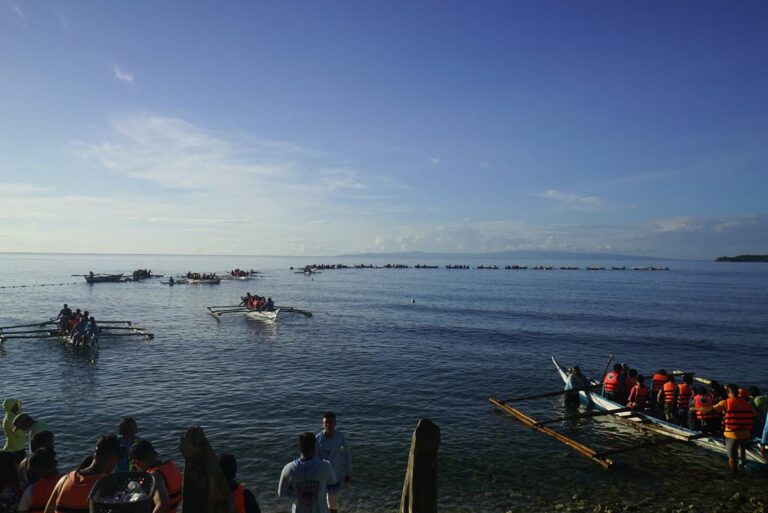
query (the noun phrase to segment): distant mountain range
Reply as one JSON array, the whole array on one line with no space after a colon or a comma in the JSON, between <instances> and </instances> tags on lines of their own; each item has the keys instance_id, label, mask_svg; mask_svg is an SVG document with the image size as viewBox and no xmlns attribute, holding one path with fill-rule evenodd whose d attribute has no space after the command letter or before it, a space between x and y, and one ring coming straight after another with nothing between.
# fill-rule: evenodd
<instances>
[{"instance_id":1,"label":"distant mountain range","mask_svg":"<svg viewBox=\"0 0 768 513\"><path fill-rule=\"evenodd\" d=\"M615 254L544 251L503 251L501 252L477 253L447 253L413 252L367 253L338 255L338 257L353 258L407 258L430 259L446 259L459 260L464 258L476 260L484 258L496 260L501 259L540 260L599 260L604 261L608 260L617 261L667 261L679 259L643 256Z\"/></svg>"}]
</instances>

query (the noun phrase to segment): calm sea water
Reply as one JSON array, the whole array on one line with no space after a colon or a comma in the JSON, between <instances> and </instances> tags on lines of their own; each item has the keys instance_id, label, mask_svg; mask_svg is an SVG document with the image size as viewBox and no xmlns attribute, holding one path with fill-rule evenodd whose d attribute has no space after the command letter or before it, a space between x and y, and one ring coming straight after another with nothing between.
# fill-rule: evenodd
<instances>
[{"instance_id":1,"label":"calm sea water","mask_svg":"<svg viewBox=\"0 0 768 513\"><path fill-rule=\"evenodd\" d=\"M647 374L658 368L695 370L702 376L768 389L768 265L663 262L671 271L401 270L378 269L325 271L311 278L288 270L312 262L305 258L59 255L0 255L0 325L42 321L56 315L64 302L88 310L99 319L130 320L157 334L153 341L130 338L104 339L95 360L69 351L54 340L8 340L0 349L3 396L22 399L25 411L52 424L61 465L69 468L88 453L100 432L114 431L122 415L136 417L143 437L152 441L163 455L179 461L178 438L188 426L202 425L215 449L234 453L240 462L239 476L255 493L264 511L284 511L289 507L275 496L281 467L295 456L296 434L319 429L322 411L336 410L339 428L349 438L354 462L354 486L344 495L346 511L394 511L398 504L412 431L420 417L430 417L442 430L439 464L441 507L448 511L544 510L575 493L594 501L619 496L659 502L702 493L698 481L717 482L713 496L764 483L765 475L750 472L735 481L723 479L726 462L697 448L675 446L617 456L618 468L608 473L552 440L532 432L497 412L487 403L488 396L507 397L562 388L549 356L597 375L610 353ZM154 280L138 283L88 285L72 273L129 271L149 267L156 273L225 272L235 267L259 269L264 275L251 282L224 282L218 286L165 286ZM206 314L205 306L235 304L246 291L272 296L277 303L311 310L314 318L288 314L274 326L230 315L218 322ZM602 448L637 442L637 435L608 420L594 420L556 427L587 444ZM367 258L365 263L496 264L617 265L613 262L533 262L378 260ZM520 405L540 420L563 413L558 399ZM358 264L350 259L321 259L317 262ZM667 479L658 479L661 467L667 468Z\"/></svg>"}]
</instances>

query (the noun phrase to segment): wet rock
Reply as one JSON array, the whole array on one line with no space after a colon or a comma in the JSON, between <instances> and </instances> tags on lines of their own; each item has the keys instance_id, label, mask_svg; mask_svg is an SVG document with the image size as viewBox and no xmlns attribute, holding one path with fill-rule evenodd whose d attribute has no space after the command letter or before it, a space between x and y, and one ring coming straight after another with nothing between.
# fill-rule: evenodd
<instances>
[{"instance_id":1,"label":"wet rock","mask_svg":"<svg viewBox=\"0 0 768 513\"><path fill-rule=\"evenodd\" d=\"M564 509L565 507L565 505L561 503L558 503L554 505L554 509L557 511L560 511Z\"/></svg>"},{"instance_id":2,"label":"wet rock","mask_svg":"<svg viewBox=\"0 0 768 513\"><path fill-rule=\"evenodd\" d=\"M524 497L523 493L516 491L511 491L508 493L508 497L512 499L520 499L524 498Z\"/></svg>"},{"instance_id":3,"label":"wet rock","mask_svg":"<svg viewBox=\"0 0 768 513\"><path fill-rule=\"evenodd\" d=\"M746 497L739 492L737 492L732 495L730 499L733 502L738 503L742 503L746 502Z\"/></svg>"}]
</instances>

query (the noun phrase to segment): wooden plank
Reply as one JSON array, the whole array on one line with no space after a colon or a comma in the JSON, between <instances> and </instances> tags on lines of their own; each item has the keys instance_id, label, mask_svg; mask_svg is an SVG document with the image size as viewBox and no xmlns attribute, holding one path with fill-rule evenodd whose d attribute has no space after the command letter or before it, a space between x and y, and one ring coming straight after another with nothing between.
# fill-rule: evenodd
<instances>
[{"instance_id":1,"label":"wooden plank","mask_svg":"<svg viewBox=\"0 0 768 513\"><path fill-rule=\"evenodd\" d=\"M549 424L565 421L598 417L633 411L633 409L628 407L607 411L603 410L597 411L592 411L555 418L537 422L538 426Z\"/></svg>"},{"instance_id":2,"label":"wooden plank","mask_svg":"<svg viewBox=\"0 0 768 513\"><path fill-rule=\"evenodd\" d=\"M533 429L552 437L607 469L611 467L614 462L610 459L601 457L597 451L547 427L539 426L535 420L522 412L502 402L495 398L491 397L489 401L506 413L514 417L527 426Z\"/></svg>"},{"instance_id":3,"label":"wooden plank","mask_svg":"<svg viewBox=\"0 0 768 513\"><path fill-rule=\"evenodd\" d=\"M420 419L413 434L400 505L399 513L437 513L438 506L437 455L441 436L439 427L427 419Z\"/></svg>"}]
</instances>

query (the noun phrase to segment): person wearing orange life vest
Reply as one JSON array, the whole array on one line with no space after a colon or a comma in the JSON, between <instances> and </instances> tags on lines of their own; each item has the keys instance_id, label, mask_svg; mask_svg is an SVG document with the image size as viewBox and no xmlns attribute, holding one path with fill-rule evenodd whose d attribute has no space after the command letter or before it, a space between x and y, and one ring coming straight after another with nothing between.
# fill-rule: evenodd
<instances>
[{"instance_id":1,"label":"person wearing orange life vest","mask_svg":"<svg viewBox=\"0 0 768 513\"><path fill-rule=\"evenodd\" d=\"M673 376L668 376L668 381L663 384L662 388L657 395L657 404L663 404L664 414L664 418L669 422L675 422L676 412L677 387Z\"/></svg>"},{"instance_id":2,"label":"person wearing orange life vest","mask_svg":"<svg viewBox=\"0 0 768 513\"><path fill-rule=\"evenodd\" d=\"M683 376L683 381L677 387L677 393L676 402L677 412L676 410L678 424L685 426L687 423L687 418L691 400L693 396L693 390L692 386L693 382L693 377L690 373Z\"/></svg>"},{"instance_id":3,"label":"person wearing orange life vest","mask_svg":"<svg viewBox=\"0 0 768 513\"><path fill-rule=\"evenodd\" d=\"M237 467L236 459L233 455L224 453L219 456L219 464L223 474L232 493L233 499L237 513L260 513L260 509L255 497L251 491L246 489L242 484L238 483L236 479Z\"/></svg>"},{"instance_id":4,"label":"person wearing orange life vest","mask_svg":"<svg viewBox=\"0 0 768 513\"><path fill-rule=\"evenodd\" d=\"M624 380L622 374L622 364L615 364L612 371L608 372L605 376L603 382L603 395L605 398L618 403L623 404L626 396L624 389Z\"/></svg>"},{"instance_id":5,"label":"person wearing orange life vest","mask_svg":"<svg viewBox=\"0 0 768 513\"><path fill-rule=\"evenodd\" d=\"M638 374L636 378L636 383L630 391L627 402L627 406L637 410L642 410L647 406L650 394L648 389L644 383L644 376Z\"/></svg>"},{"instance_id":6,"label":"person wearing orange life vest","mask_svg":"<svg viewBox=\"0 0 768 513\"><path fill-rule=\"evenodd\" d=\"M657 404L658 406L657 399L659 392L663 387L664 383L666 383L668 379L667 373L664 369L660 369L652 376L651 385L650 406L658 411Z\"/></svg>"},{"instance_id":7,"label":"person wearing orange life vest","mask_svg":"<svg viewBox=\"0 0 768 513\"><path fill-rule=\"evenodd\" d=\"M175 464L169 460L162 462L149 440L140 440L133 445L129 452L129 460L133 466L142 471L148 472L154 476L156 481L156 491L153 498L155 506L152 513L175 513L182 498L182 476Z\"/></svg>"},{"instance_id":8,"label":"person wearing orange life vest","mask_svg":"<svg viewBox=\"0 0 768 513\"><path fill-rule=\"evenodd\" d=\"M756 413L752 405L746 400L739 397L739 389L737 385L730 384L725 387L729 397L712 406L697 408L695 410L707 413L715 411L723 414L724 433L725 443L728 455L729 468L732 474L737 474L737 457L740 457L742 467L746 464L746 445L750 442L752 429Z\"/></svg>"},{"instance_id":9,"label":"person wearing orange life vest","mask_svg":"<svg viewBox=\"0 0 768 513\"><path fill-rule=\"evenodd\" d=\"M633 387L637 385L638 381L637 379L638 373L636 369L629 369L625 378L625 389L628 395L631 391Z\"/></svg>"},{"instance_id":10,"label":"person wearing orange life vest","mask_svg":"<svg viewBox=\"0 0 768 513\"><path fill-rule=\"evenodd\" d=\"M98 480L110 473L115 466L121 452L120 444L115 434L109 434L100 436L90 464L81 469L70 472L62 477L55 486L45 507L44 513L89 513L89 508L88 496L92 488Z\"/></svg>"},{"instance_id":11,"label":"person wearing orange life vest","mask_svg":"<svg viewBox=\"0 0 768 513\"><path fill-rule=\"evenodd\" d=\"M696 387L694 395L692 399L693 403L689 413L689 429L701 431L704 434L715 434L719 431L720 425L720 415L714 411L703 411L702 409L706 407L710 407L714 405L714 400L704 387Z\"/></svg>"},{"instance_id":12,"label":"person wearing orange life vest","mask_svg":"<svg viewBox=\"0 0 768 513\"><path fill-rule=\"evenodd\" d=\"M30 457L29 464L32 471L38 479L26 488L20 500L18 507L18 513L43 513L43 512L55 486L61 477L57 469L57 463L54 450L47 448L38 448Z\"/></svg>"}]
</instances>

